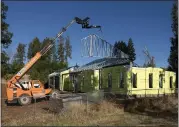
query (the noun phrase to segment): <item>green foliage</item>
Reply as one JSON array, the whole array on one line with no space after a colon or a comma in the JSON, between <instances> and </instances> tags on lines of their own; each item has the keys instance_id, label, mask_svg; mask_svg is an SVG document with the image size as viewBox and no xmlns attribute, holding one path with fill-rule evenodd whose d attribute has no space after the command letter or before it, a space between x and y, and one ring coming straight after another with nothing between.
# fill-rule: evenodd
<instances>
[{"instance_id":1,"label":"green foliage","mask_svg":"<svg viewBox=\"0 0 179 127\"><path fill-rule=\"evenodd\" d=\"M115 42L114 47L114 53L113 51L114 55L117 55L118 54L118 50L120 50L127 54L128 52L128 48L125 42L123 41L117 41L119 42Z\"/></svg>"},{"instance_id":2,"label":"green foliage","mask_svg":"<svg viewBox=\"0 0 179 127\"><path fill-rule=\"evenodd\" d=\"M7 80L11 79L14 75L15 74L7 74L3 77L6 81Z\"/></svg>"},{"instance_id":3,"label":"green foliage","mask_svg":"<svg viewBox=\"0 0 179 127\"><path fill-rule=\"evenodd\" d=\"M26 45L21 43L19 43L18 47L17 47L15 56L14 57L14 62L18 63L16 64L20 64L24 65L24 61L26 56L25 55L25 49Z\"/></svg>"},{"instance_id":4,"label":"green foliage","mask_svg":"<svg viewBox=\"0 0 179 127\"><path fill-rule=\"evenodd\" d=\"M65 56L64 42L64 38L62 36L59 38L58 49L58 60L62 63L66 62L65 61L65 58L64 54Z\"/></svg>"},{"instance_id":5,"label":"green foliage","mask_svg":"<svg viewBox=\"0 0 179 127\"><path fill-rule=\"evenodd\" d=\"M1 64L1 77L3 77L7 74L9 73L10 65L8 64Z\"/></svg>"},{"instance_id":6,"label":"green foliage","mask_svg":"<svg viewBox=\"0 0 179 127\"><path fill-rule=\"evenodd\" d=\"M54 51L53 52L54 48L52 48L44 55L43 56L41 59L42 60L46 60L51 62L52 60L53 53ZM46 38L42 41L41 46L41 48L40 49L41 49L50 43L52 43L52 39L48 38ZM40 50L39 50L39 51L40 51Z\"/></svg>"},{"instance_id":7,"label":"green foliage","mask_svg":"<svg viewBox=\"0 0 179 127\"><path fill-rule=\"evenodd\" d=\"M56 51L57 47L56 49L56 45L54 45L51 49L51 62L56 62L57 63L58 62L57 55L58 55Z\"/></svg>"},{"instance_id":8,"label":"green foliage","mask_svg":"<svg viewBox=\"0 0 179 127\"><path fill-rule=\"evenodd\" d=\"M9 74L10 68L10 64L8 63L9 61L9 57L6 52L5 49L8 48L9 44L10 45L12 41L11 39L13 35L12 33L8 31L9 23L8 25L5 21L7 16L6 14L8 10L8 6L5 5L4 2L1 2L1 46L2 44L1 51L1 76L4 77L8 72ZM3 49L5 50L2 50Z\"/></svg>"},{"instance_id":9,"label":"green foliage","mask_svg":"<svg viewBox=\"0 0 179 127\"><path fill-rule=\"evenodd\" d=\"M18 63L17 61L13 61L12 65L11 63L11 69L10 67L11 71L10 73L12 74L16 74L24 65L23 63Z\"/></svg>"},{"instance_id":10,"label":"green foliage","mask_svg":"<svg viewBox=\"0 0 179 127\"><path fill-rule=\"evenodd\" d=\"M27 56L28 59L30 59L35 56L36 53L40 51L41 47L41 45L40 40L36 37L32 40L33 41L29 43L28 51Z\"/></svg>"},{"instance_id":11,"label":"green foliage","mask_svg":"<svg viewBox=\"0 0 179 127\"><path fill-rule=\"evenodd\" d=\"M48 75L49 74L51 73L50 66L51 68L50 63L46 62L48 61L43 60L39 60L32 68L29 72L31 78L34 79L38 79L44 83L47 82L48 78L47 79Z\"/></svg>"},{"instance_id":12,"label":"green foliage","mask_svg":"<svg viewBox=\"0 0 179 127\"><path fill-rule=\"evenodd\" d=\"M133 62L134 60L135 62L136 56L133 42L131 38L129 38L127 49L128 47L128 50L129 60Z\"/></svg>"},{"instance_id":13,"label":"green foliage","mask_svg":"<svg viewBox=\"0 0 179 127\"><path fill-rule=\"evenodd\" d=\"M171 11L172 22L172 26L171 24L172 31L175 37L178 37L178 2L176 2L173 4L172 13Z\"/></svg>"},{"instance_id":14,"label":"green foliage","mask_svg":"<svg viewBox=\"0 0 179 127\"><path fill-rule=\"evenodd\" d=\"M9 57L5 51L2 51L1 54L1 66L3 64L7 64L9 60Z\"/></svg>"},{"instance_id":15,"label":"green foliage","mask_svg":"<svg viewBox=\"0 0 179 127\"><path fill-rule=\"evenodd\" d=\"M172 26L171 24L172 31L174 35L175 36L171 37L171 44L170 51L170 55L168 59L169 65L168 69L172 71L176 72L176 76L178 77L178 2L177 2L173 4L172 13L171 11L172 22ZM178 83L178 78L177 80L177 85Z\"/></svg>"},{"instance_id":16,"label":"green foliage","mask_svg":"<svg viewBox=\"0 0 179 127\"><path fill-rule=\"evenodd\" d=\"M55 51L55 46L47 52L42 58L38 60L36 64L30 69L28 73L29 73L32 79L38 79L44 83L47 82L48 78L47 78L49 74L55 71L59 70L68 66L68 64L67 63L63 63L59 62L56 56L57 56L57 53ZM28 54L28 58L32 58L34 54L35 55L38 52L51 41L53 40L49 38L45 38L41 43L37 37L33 39L33 40L29 45Z\"/></svg>"},{"instance_id":17,"label":"green foliage","mask_svg":"<svg viewBox=\"0 0 179 127\"><path fill-rule=\"evenodd\" d=\"M8 63L9 61L9 57L4 50L3 52L2 50L1 55L1 76L3 77L7 74L9 73L10 69L10 64Z\"/></svg>"},{"instance_id":18,"label":"green foliage","mask_svg":"<svg viewBox=\"0 0 179 127\"><path fill-rule=\"evenodd\" d=\"M178 69L178 7L176 2L173 6L171 15L172 17L172 26L171 24L172 31L174 35L175 36L171 37L171 41L170 54L168 61L169 62L169 66L170 70L175 71L175 73Z\"/></svg>"},{"instance_id":19,"label":"green foliage","mask_svg":"<svg viewBox=\"0 0 179 127\"><path fill-rule=\"evenodd\" d=\"M72 56L71 58L72 46L70 44L70 40L69 36L67 36L65 44L65 62L67 62L67 59L70 58L71 60Z\"/></svg>"},{"instance_id":20,"label":"green foliage","mask_svg":"<svg viewBox=\"0 0 179 127\"><path fill-rule=\"evenodd\" d=\"M33 57L34 57L36 53L40 51L41 47L41 43L39 39L36 37L29 43L29 45L27 55L27 56L29 60ZM43 67L45 66L41 65L41 60L37 61L37 62L29 71L29 72L31 79L42 79L42 76L40 72L41 69L38 69ZM41 80L42 82L44 81L42 80Z\"/></svg>"},{"instance_id":21,"label":"green foliage","mask_svg":"<svg viewBox=\"0 0 179 127\"><path fill-rule=\"evenodd\" d=\"M115 42L114 47L113 54L117 56L118 56L119 51L117 50L120 50L126 54L130 55L129 56L129 59L133 62L136 58L135 50L133 42L131 38L129 38L128 45L123 41L121 41Z\"/></svg>"},{"instance_id":22,"label":"green foliage","mask_svg":"<svg viewBox=\"0 0 179 127\"><path fill-rule=\"evenodd\" d=\"M1 2L1 43L3 48L9 48L7 47L11 44L12 40L11 39L13 35L14 34L8 31L9 24L6 23L5 20L7 16L6 14L8 10L8 6L5 5L4 2Z\"/></svg>"}]
</instances>

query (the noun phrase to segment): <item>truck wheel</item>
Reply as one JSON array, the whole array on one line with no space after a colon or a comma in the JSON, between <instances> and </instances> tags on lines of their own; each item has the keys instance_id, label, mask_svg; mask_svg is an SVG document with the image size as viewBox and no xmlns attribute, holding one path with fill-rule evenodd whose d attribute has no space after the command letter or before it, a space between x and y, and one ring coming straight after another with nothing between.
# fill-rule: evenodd
<instances>
[{"instance_id":1,"label":"truck wheel","mask_svg":"<svg viewBox=\"0 0 179 127\"><path fill-rule=\"evenodd\" d=\"M51 97L52 98L60 98L60 91L58 90L52 90L51 95L50 93Z\"/></svg>"},{"instance_id":2,"label":"truck wheel","mask_svg":"<svg viewBox=\"0 0 179 127\"><path fill-rule=\"evenodd\" d=\"M6 107L7 106L9 106L8 100L5 100Z\"/></svg>"},{"instance_id":3,"label":"truck wheel","mask_svg":"<svg viewBox=\"0 0 179 127\"><path fill-rule=\"evenodd\" d=\"M23 94L19 97L21 98L18 98L18 102L21 106L30 104L32 100L32 98L27 94Z\"/></svg>"}]
</instances>

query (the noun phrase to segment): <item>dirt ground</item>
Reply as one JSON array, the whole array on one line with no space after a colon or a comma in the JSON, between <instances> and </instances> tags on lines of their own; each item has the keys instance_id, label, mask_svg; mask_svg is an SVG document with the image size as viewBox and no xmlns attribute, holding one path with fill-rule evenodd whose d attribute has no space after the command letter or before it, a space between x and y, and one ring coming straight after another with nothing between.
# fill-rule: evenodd
<instances>
[{"instance_id":1,"label":"dirt ground","mask_svg":"<svg viewBox=\"0 0 179 127\"><path fill-rule=\"evenodd\" d=\"M53 125L80 125L87 125L83 123L82 124L76 123L72 123L68 118L67 121L65 116L63 120L63 121L58 120L55 115L47 110L48 101L42 101L44 100L40 101L40 102L26 106L10 106L2 105L2 126L8 126L13 125L15 126L20 125L24 126L29 125L37 125L41 126L48 125L48 126ZM153 126L161 125L166 126L178 126L177 120L178 120L177 116L173 117L170 116L166 117L161 116L163 115L158 116L154 116L145 114L139 114L133 113L125 112L121 114L116 114L109 116L102 117L97 121L96 119L92 120L90 120L91 122L86 124L91 125L97 125L102 126L106 125L115 126L132 126L130 125L140 126L144 125ZM82 117L78 118L81 119L81 118Z\"/></svg>"},{"instance_id":2,"label":"dirt ground","mask_svg":"<svg viewBox=\"0 0 179 127\"><path fill-rule=\"evenodd\" d=\"M17 126L17 125L28 126L32 125L47 126L58 126L64 125L62 126L69 125L95 125L102 126L106 125L111 126L132 126L130 125L139 126L157 126L161 125L166 126L178 126L178 109L175 110L174 113L166 112L168 111L164 112L156 113L154 110L150 111L150 110L143 112L133 112L124 111L124 107L120 107L120 108L119 112L114 112L119 109L113 109L113 107L109 107L110 109L112 111L106 111L108 107L104 107L102 108L106 108L100 112L98 112L104 115L99 115L99 117L96 117L96 114L90 114L90 112L86 115L90 117L86 117L83 111L75 111L79 109L79 107L73 111L70 115L62 114L64 115L55 114L52 112L47 109L49 109L50 101L43 99L37 102L38 103L33 103L27 106L22 106L14 105L8 106L4 103L5 99L1 99L1 108L2 106L1 113L2 111L1 117L2 123L1 121L2 126L8 126L12 125ZM2 83L1 87L3 98L5 97L5 89L3 84ZM107 114L107 115L104 113L105 111ZM109 104L106 105L109 106ZM80 109L82 109L81 106ZM78 122L81 121L83 122Z\"/></svg>"}]
</instances>

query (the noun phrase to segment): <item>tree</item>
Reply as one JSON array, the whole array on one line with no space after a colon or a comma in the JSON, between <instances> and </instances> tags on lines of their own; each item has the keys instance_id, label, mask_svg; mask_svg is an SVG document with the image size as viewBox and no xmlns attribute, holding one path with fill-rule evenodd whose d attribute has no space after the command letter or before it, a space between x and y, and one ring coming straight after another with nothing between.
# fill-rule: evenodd
<instances>
[{"instance_id":1,"label":"tree","mask_svg":"<svg viewBox=\"0 0 179 127\"><path fill-rule=\"evenodd\" d=\"M64 47L64 38L62 36L59 38L58 51L58 58L59 62L64 63L65 61L65 57L64 54L65 54L64 50L65 52Z\"/></svg>"},{"instance_id":2,"label":"tree","mask_svg":"<svg viewBox=\"0 0 179 127\"><path fill-rule=\"evenodd\" d=\"M52 62L55 62L56 64L57 60L57 55L56 48L57 50L55 43L54 46L52 48L52 53L51 58Z\"/></svg>"},{"instance_id":3,"label":"tree","mask_svg":"<svg viewBox=\"0 0 179 127\"><path fill-rule=\"evenodd\" d=\"M168 60L169 65L168 69L172 71L176 72L176 77L178 77L178 2L177 2L173 4L172 13L171 11L172 22L171 29L172 27L173 37L170 38L171 44L170 50L170 54ZM176 82L178 86L178 78L176 78L177 80Z\"/></svg>"},{"instance_id":4,"label":"tree","mask_svg":"<svg viewBox=\"0 0 179 127\"><path fill-rule=\"evenodd\" d=\"M128 52L128 48L125 42L123 41L117 41L119 42L115 42L114 47L114 52L113 50L114 55L117 55L118 54L118 50L120 50L125 53L127 54Z\"/></svg>"},{"instance_id":5,"label":"tree","mask_svg":"<svg viewBox=\"0 0 179 127\"><path fill-rule=\"evenodd\" d=\"M127 54L128 53L128 49L126 43L123 41L119 41L118 44L118 49L119 49L125 53Z\"/></svg>"},{"instance_id":6,"label":"tree","mask_svg":"<svg viewBox=\"0 0 179 127\"><path fill-rule=\"evenodd\" d=\"M128 49L129 60L133 62L134 60L135 62L136 56L133 42L131 38L129 38L127 49Z\"/></svg>"},{"instance_id":7,"label":"tree","mask_svg":"<svg viewBox=\"0 0 179 127\"><path fill-rule=\"evenodd\" d=\"M32 40L33 41L29 43L28 51L27 56L28 59L30 59L35 56L36 53L40 51L41 47L41 45L40 40L36 37Z\"/></svg>"},{"instance_id":8,"label":"tree","mask_svg":"<svg viewBox=\"0 0 179 127\"><path fill-rule=\"evenodd\" d=\"M9 57L5 51L6 50L2 50L8 48L9 45L11 44L12 40L11 40L13 35L12 33L8 31L9 23L8 25L5 21L7 17L6 12L7 14L8 8L9 7L5 5L4 2L1 2L1 45L2 43L1 52L1 72L2 76L5 76L9 71L10 66L8 62L9 62Z\"/></svg>"},{"instance_id":9,"label":"tree","mask_svg":"<svg viewBox=\"0 0 179 127\"><path fill-rule=\"evenodd\" d=\"M34 57L36 53L40 51L41 47L41 43L39 39L37 38L39 37L35 37L29 44L28 48L27 57L29 60L33 57ZM40 65L40 60L38 60L36 64L29 70L28 74L30 74L30 77L33 79L39 79L40 73L38 67L42 65Z\"/></svg>"},{"instance_id":10,"label":"tree","mask_svg":"<svg viewBox=\"0 0 179 127\"><path fill-rule=\"evenodd\" d=\"M48 80L48 75L53 72L61 69L67 66L68 65L57 61L53 56L57 56L57 53L54 48L56 47L54 46L44 55L39 59L29 71L28 73L30 74L31 79L37 79L41 81L43 82L41 83L46 83ZM37 37L29 44L28 53L29 60L31 58L45 46L47 46L50 41L52 41L53 40L49 38L45 38L41 43Z\"/></svg>"},{"instance_id":11,"label":"tree","mask_svg":"<svg viewBox=\"0 0 179 127\"><path fill-rule=\"evenodd\" d=\"M11 39L13 35L14 34L8 31L9 24L6 23L5 20L7 17L6 12L7 14L8 8L9 7L5 5L4 2L1 2L2 7L1 8L1 43L4 49L5 48L9 48L7 47L11 44L12 40Z\"/></svg>"},{"instance_id":12,"label":"tree","mask_svg":"<svg viewBox=\"0 0 179 127\"><path fill-rule=\"evenodd\" d=\"M44 60L45 59L50 62L52 61L53 49L53 47L47 52L46 53L41 59L42 60L43 59ZM50 43L52 42L52 39L51 39L47 37L43 40L43 41L41 45L41 48L39 49L42 49Z\"/></svg>"},{"instance_id":13,"label":"tree","mask_svg":"<svg viewBox=\"0 0 179 127\"><path fill-rule=\"evenodd\" d=\"M1 54L1 74L3 78L7 73L9 73L10 68L9 59L9 58L5 51L2 51Z\"/></svg>"},{"instance_id":14,"label":"tree","mask_svg":"<svg viewBox=\"0 0 179 127\"><path fill-rule=\"evenodd\" d=\"M1 64L5 64L9 62L9 58L5 51L2 51L1 54ZM1 69L2 69L2 68L1 67Z\"/></svg>"},{"instance_id":15,"label":"tree","mask_svg":"<svg viewBox=\"0 0 179 127\"><path fill-rule=\"evenodd\" d=\"M65 62L67 63L68 62L67 59L70 58L71 60L72 56L71 58L72 46L70 44L70 40L69 36L67 36L65 44Z\"/></svg>"},{"instance_id":16,"label":"tree","mask_svg":"<svg viewBox=\"0 0 179 127\"><path fill-rule=\"evenodd\" d=\"M21 43L19 43L19 44L16 50L17 50L17 51L14 57L14 61L15 61L20 64L24 64L24 61L26 57L25 53L25 49L26 45Z\"/></svg>"},{"instance_id":17,"label":"tree","mask_svg":"<svg viewBox=\"0 0 179 127\"><path fill-rule=\"evenodd\" d=\"M13 74L18 72L24 65L24 61L26 57L25 54L25 49L26 45L21 43L20 42L16 50L16 54L14 56L11 69Z\"/></svg>"}]
</instances>

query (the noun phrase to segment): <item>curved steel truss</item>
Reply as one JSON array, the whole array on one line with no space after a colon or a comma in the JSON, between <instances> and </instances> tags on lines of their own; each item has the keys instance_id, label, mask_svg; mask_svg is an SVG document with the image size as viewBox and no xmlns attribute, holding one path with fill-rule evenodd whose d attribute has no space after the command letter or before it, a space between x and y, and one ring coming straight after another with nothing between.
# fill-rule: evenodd
<instances>
[{"instance_id":1,"label":"curved steel truss","mask_svg":"<svg viewBox=\"0 0 179 127\"><path fill-rule=\"evenodd\" d=\"M128 55L124 53L120 50L116 50L113 45L109 43L100 37L94 34L92 34L82 39L81 40L81 45L82 45L81 49L81 53L82 57L107 57L112 58L116 57L121 58L128 58ZM114 50L117 52L114 55Z\"/></svg>"}]
</instances>

